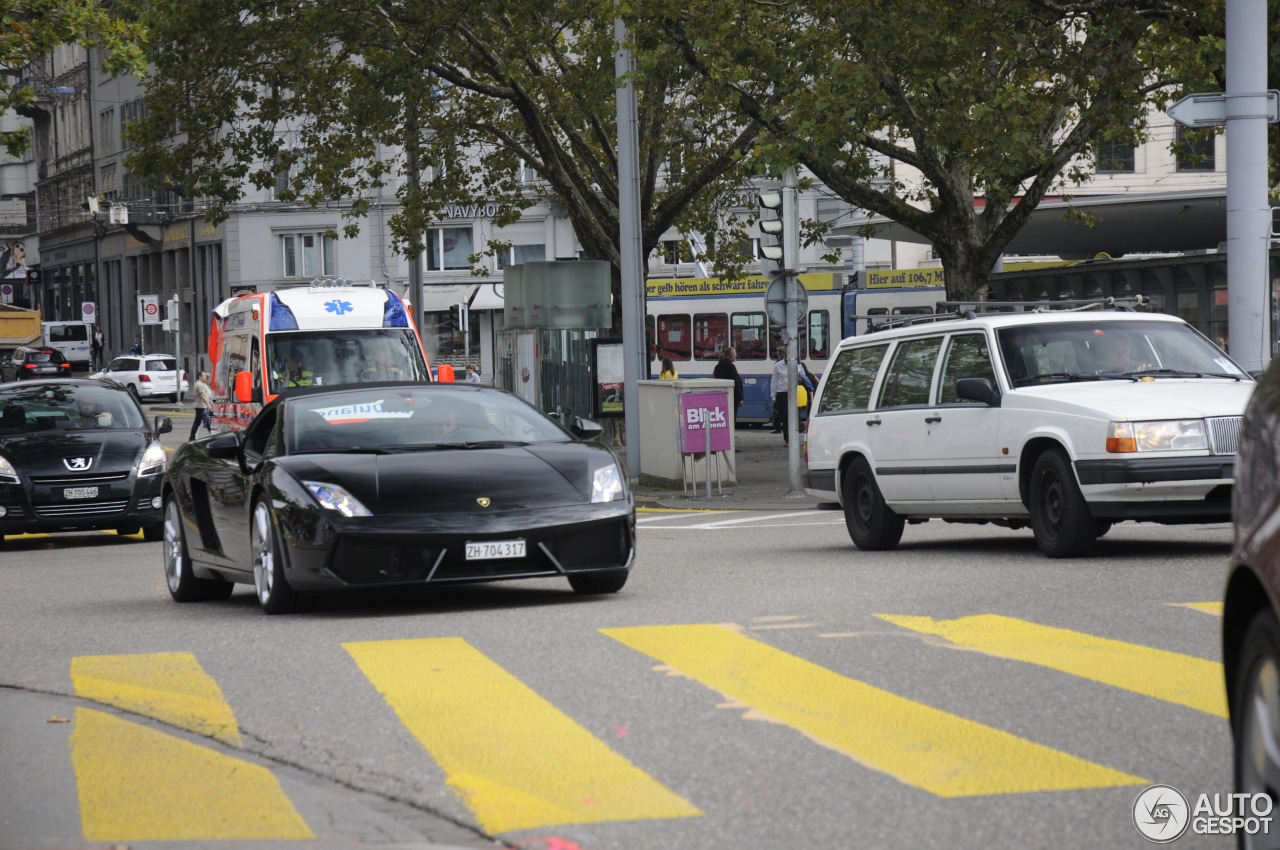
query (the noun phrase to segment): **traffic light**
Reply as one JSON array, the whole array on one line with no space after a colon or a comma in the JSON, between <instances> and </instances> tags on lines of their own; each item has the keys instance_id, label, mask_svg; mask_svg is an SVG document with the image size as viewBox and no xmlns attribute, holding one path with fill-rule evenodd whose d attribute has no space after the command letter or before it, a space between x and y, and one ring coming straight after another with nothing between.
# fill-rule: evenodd
<instances>
[{"instance_id":1,"label":"traffic light","mask_svg":"<svg viewBox=\"0 0 1280 850\"><path fill-rule=\"evenodd\" d=\"M761 215L759 224L761 231L771 241L761 240L761 253L765 258L778 264L778 272L794 273L798 270L799 250L797 177L794 168L788 168L784 175L781 191L762 192L758 194Z\"/></svg>"},{"instance_id":2,"label":"traffic light","mask_svg":"<svg viewBox=\"0 0 1280 850\"><path fill-rule=\"evenodd\" d=\"M777 263L779 269L784 268L784 223L782 217L783 198L781 192L763 192L758 195L760 210L759 227L765 238L761 239L760 253L766 259Z\"/></svg>"},{"instance_id":3,"label":"traffic light","mask_svg":"<svg viewBox=\"0 0 1280 850\"><path fill-rule=\"evenodd\" d=\"M175 295L173 298L163 303L163 317L160 324L163 331L177 333L179 330L179 319L178 300Z\"/></svg>"}]
</instances>

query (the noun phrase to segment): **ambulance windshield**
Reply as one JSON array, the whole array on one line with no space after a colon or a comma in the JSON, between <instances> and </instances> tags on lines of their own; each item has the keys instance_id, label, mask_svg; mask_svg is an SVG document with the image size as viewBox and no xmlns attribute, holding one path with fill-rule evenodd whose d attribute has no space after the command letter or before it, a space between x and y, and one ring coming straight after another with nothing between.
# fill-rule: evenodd
<instances>
[{"instance_id":1,"label":"ambulance windshield","mask_svg":"<svg viewBox=\"0 0 1280 850\"><path fill-rule=\"evenodd\" d=\"M416 337L409 328L378 328L365 330L280 332L270 333L267 338L267 361L270 377L269 393L277 393L299 387L350 384L374 381L430 381Z\"/></svg>"}]
</instances>

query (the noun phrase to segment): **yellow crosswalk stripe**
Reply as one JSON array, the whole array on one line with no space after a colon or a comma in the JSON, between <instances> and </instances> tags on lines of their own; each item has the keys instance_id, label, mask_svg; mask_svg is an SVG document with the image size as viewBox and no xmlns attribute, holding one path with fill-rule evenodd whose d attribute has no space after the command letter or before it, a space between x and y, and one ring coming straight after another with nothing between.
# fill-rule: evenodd
<instances>
[{"instance_id":1,"label":"yellow crosswalk stripe","mask_svg":"<svg viewBox=\"0 0 1280 850\"><path fill-rule=\"evenodd\" d=\"M215 680L205 672L192 653L175 652L108 656L82 656L73 658L70 673L77 695L131 712L154 718L238 747L243 743L235 716Z\"/></svg>"},{"instance_id":2,"label":"yellow crosswalk stripe","mask_svg":"<svg viewBox=\"0 0 1280 850\"><path fill-rule=\"evenodd\" d=\"M699 809L664 787L462 639L440 638L347 643L343 646L407 728L445 771L449 785L462 797L483 828L492 833L555 825L699 816Z\"/></svg>"},{"instance_id":3,"label":"yellow crosswalk stripe","mask_svg":"<svg viewBox=\"0 0 1280 850\"><path fill-rule=\"evenodd\" d=\"M1199 602L1177 603L1168 603L1173 605L1199 611L1207 614L1222 617L1224 608L1224 602L1220 601L1214 602Z\"/></svg>"},{"instance_id":4,"label":"yellow crosswalk stripe","mask_svg":"<svg viewBox=\"0 0 1280 850\"><path fill-rule=\"evenodd\" d=\"M284 793L274 776L264 767L95 710L77 707L73 718L75 728L70 739L71 757L77 783L82 830L86 840L120 842L234 839L311 839L315 836Z\"/></svg>"},{"instance_id":5,"label":"yellow crosswalk stripe","mask_svg":"<svg viewBox=\"0 0 1280 850\"><path fill-rule=\"evenodd\" d=\"M941 797L950 797L1137 785L1147 781L896 695L836 673L747 637L731 627L710 625L603 628L602 633L669 666L684 675L867 766Z\"/></svg>"},{"instance_id":6,"label":"yellow crosswalk stripe","mask_svg":"<svg viewBox=\"0 0 1280 850\"><path fill-rule=\"evenodd\" d=\"M1221 664L1196 657L997 615L970 616L948 621L925 617L876 614L882 619L913 631L940 637L956 645L991 655L1030 663L1187 707L1223 718L1227 717L1225 686Z\"/></svg>"}]
</instances>

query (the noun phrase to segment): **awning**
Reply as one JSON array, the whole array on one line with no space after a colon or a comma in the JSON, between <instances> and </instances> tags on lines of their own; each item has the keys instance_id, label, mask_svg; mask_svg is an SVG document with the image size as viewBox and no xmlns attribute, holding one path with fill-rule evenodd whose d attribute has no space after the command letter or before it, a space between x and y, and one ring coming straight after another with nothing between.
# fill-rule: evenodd
<instances>
[{"instance_id":1,"label":"awning","mask_svg":"<svg viewBox=\"0 0 1280 850\"><path fill-rule=\"evenodd\" d=\"M479 284L470 303L470 310L504 310L504 295L503 284Z\"/></svg>"}]
</instances>

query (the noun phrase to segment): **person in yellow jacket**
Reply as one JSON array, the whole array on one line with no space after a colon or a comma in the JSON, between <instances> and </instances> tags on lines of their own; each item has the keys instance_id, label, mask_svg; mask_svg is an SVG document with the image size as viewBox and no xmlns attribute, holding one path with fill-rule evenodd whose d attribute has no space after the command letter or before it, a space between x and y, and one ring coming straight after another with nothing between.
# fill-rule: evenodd
<instances>
[{"instance_id":1,"label":"person in yellow jacket","mask_svg":"<svg viewBox=\"0 0 1280 850\"><path fill-rule=\"evenodd\" d=\"M289 387L295 387L312 386L314 382L314 373L303 368L300 360L296 354L290 354L286 361L285 385Z\"/></svg>"},{"instance_id":2,"label":"person in yellow jacket","mask_svg":"<svg viewBox=\"0 0 1280 850\"><path fill-rule=\"evenodd\" d=\"M662 368L659 377L660 380L668 380L673 381L678 379L678 374L670 357L663 357L661 361Z\"/></svg>"}]
</instances>

